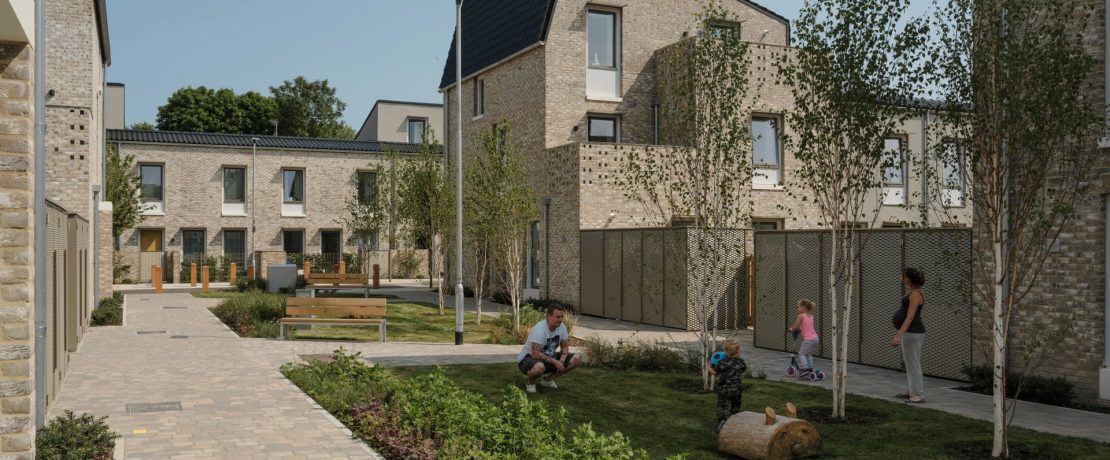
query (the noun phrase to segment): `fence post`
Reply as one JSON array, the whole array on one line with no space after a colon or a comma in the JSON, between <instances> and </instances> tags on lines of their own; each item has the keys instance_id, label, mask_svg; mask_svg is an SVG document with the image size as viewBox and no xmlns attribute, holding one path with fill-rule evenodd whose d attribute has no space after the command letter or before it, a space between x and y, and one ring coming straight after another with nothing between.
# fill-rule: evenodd
<instances>
[{"instance_id":1,"label":"fence post","mask_svg":"<svg viewBox=\"0 0 1110 460\"><path fill-rule=\"evenodd\" d=\"M197 287L197 266L195 262L190 264L190 287Z\"/></svg>"},{"instance_id":2,"label":"fence post","mask_svg":"<svg viewBox=\"0 0 1110 460\"><path fill-rule=\"evenodd\" d=\"M373 264L373 289L380 289L380 268L379 264Z\"/></svg>"},{"instance_id":3,"label":"fence post","mask_svg":"<svg viewBox=\"0 0 1110 460\"><path fill-rule=\"evenodd\" d=\"M338 269L338 273L341 274L345 274L346 272L346 266L345 261L340 260L342 261L339 261Z\"/></svg>"},{"instance_id":4,"label":"fence post","mask_svg":"<svg viewBox=\"0 0 1110 460\"><path fill-rule=\"evenodd\" d=\"M307 261L306 260L303 264L303 275L306 279L309 278L311 271L311 266L312 266L311 262Z\"/></svg>"},{"instance_id":5,"label":"fence post","mask_svg":"<svg viewBox=\"0 0 1110 460\"><path fill-rule=\"evenodd\" d=\"M231 285L235 285L237 278L237 267L236 263L232 262L229 268L230 269L229 274L229 282ZM248 279L252 278L250 273L248 273Z\"/></svg>"},{"instance_id":6,"label":"fence post","mask_svg":"<svg viewBox=\"0 0 1110 460\"><path fill-rule=\"evenodd\" d=\"M205 265L202 269L202 292L207 293L209 290L209 277L210 275L209 266Z\"/></svg>"},{"instance_id":7,"label":"fence post","mask_svg":"<svg viewBox=\"0 0 1110 460\"><path fill-rule=\"evenodd\" d=\"M155 293L162 293L162 282L163 284L162 268L157 265L152 265L151 271L152 279L152 285L154 289Z\"/></svg>"}]
</instances>

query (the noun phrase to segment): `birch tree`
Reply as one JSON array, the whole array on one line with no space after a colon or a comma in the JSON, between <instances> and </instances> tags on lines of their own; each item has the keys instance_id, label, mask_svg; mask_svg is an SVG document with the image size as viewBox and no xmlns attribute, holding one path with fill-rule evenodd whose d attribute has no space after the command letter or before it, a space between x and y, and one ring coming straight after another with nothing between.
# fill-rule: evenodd
<instances>
[{"instance_id":1,"label":"birch tree","mask_svg":"<svg viewBox=\"0 0 1110 460\"><path fill-rule=\"evenodd\" d=\"M904 15L910 0L807 0L794 24L797 49L780 62L780 77L794 93L795 105L786 120L791 132L785 139L797 161L787 185L788 194L799 202L815 205L821 226L830 231L831 243L828 272L829 306L832 320L833 392L833 416L844 418L850 329L861 244L859 228L874 226L881 204L882 172L897 156L884 150L884 138L896 132L912 112L901 105L911 100L925 80L918 65L928 31L926 20L906 20Z\"/></svg>"},{"instance_id":2,"label":"birch tree","mask_svg":"<svg viewBox=\"0 0 1110 460\"><path fill-rule=\"evenodd\" d=\"M718 296L714 294L717 283L736 277L736 268L727 261L741 254L745 241L729 237L722 230L750 226L752 165L750 156L738 152L751 152L748 44L739 39L739 29L713 28L717 24L738 24L742 22L715 1L704 1L696 23L700 37L686 39L657 55L658 94L660 99L660 138L667 147L628 147L623 173L615 179L627 197L641 204L648 219L664 224L678 218L691 222L684 239L677 237L664 238L672 254L681 254L685 257L698 334L703 385L706 390L713 389L706 362L717 347Z\"/></svg>"},{"instance_id":3,"label":"birch tree","mask_svg":"<svg viewBox=\"0 0 1110 460\"><path fill-rule=\"evenodd\" d=\"M473 285L477 315L476 324L480 324L483 301L487 293L488 278L494 261L493 243L492 236L498 232L501 185L502 178L498 176L502 171L501 160L510 152L504 151L507 144L501 142L497 131L484 131L478 142L482 149L467 158L464 170L464 247L473 278Z\"/></svg>"},{"instance_id":4,"label":"birch tree","mask_svg":"<svg viewBox=\"0 0 1110 460\"><path fill-rule=\"evenodd\" d=\"M1008 428L1018 399L1005 400L1011 332L1029 293L1038 286L1038 279L1057 242L1074 217L1076 203L1085 197L1096 152L1098 130L1105 109L1100 93L1090 90L1097 81L1093 72L1096 61L1085 45L1083 35L1098 18L1083 4L1074 1L1032 2L1020 0L950 0L937 14L938 38L932 60L939 63L938 83L949 107L946 128L954 133L952 141L937 150L943 169L936 188L944 193L942 205L957 205L956 200L967 200L974 211L973 266L976 305L989 311L990 357L993 363L993 457L1008 458ZM1025 343L1024 369L1028 371L1039 347L1043 353L1052 340L1041 340L1062 333L1057 329L1048 333L1024 331L1035 343ZM970 168L970 180L962 177L964 168Z\"/></svg>"},{"instance_id":5,"label":"birch tree","mask_svg":"<svg viewBox=\"0 0 1110 460\"><path fill-rule=\"evenodd\" d=\"M501 287L509 295L515 330L520 328L520 311L526 274L527 234L531 222L538 218L539 208L522 159L511 138L511 129L507 122L502 121L495 126L494 132L483 136L483 148L476 154L486 171L483 175L487 190L485 198L489 200L490 210L488 232L493 258L495 262L494 272Z\"/></svg>"},{"instance_id":6,"label":"birch tree","mask_svg":"<svg viewBox=\"0 0 1110 460\"><path fill-rule=\"evenodd\" d=\"M420 145L418 153L410 159L399 162L397 191L398 197L397 210L399 222L413 231L415 237L428 241L429 261L429 277L437 284L439 312L441 316L445 315L446 295L443 276L437 276L436 267L442 267L445 256L444 248L449 246L452 226L454 221L454 194L452 185L448 183L444 174L445 164L441 145L434 139L434 133L429 132Z\"/></svg>"},{"instance_id":7,"label":"birch tree","mask_svg":"<svg viewBox=\"0 0 1110 460\"><path fill-rule=\"evenodd\" d=\"M361 273L370 273L368 251L375 249L371 243L380 233L382 229L389 225L394 217L393 207L395 200L391 193L395 152L387 151L385 155L387 159L385 163L370 164L368 169L355 172L350 179L351 188L344 201L345 214L335 218L356 240L362 266ZM364 177L368 173L371 177Z\"/></svg>"}]
</instances>

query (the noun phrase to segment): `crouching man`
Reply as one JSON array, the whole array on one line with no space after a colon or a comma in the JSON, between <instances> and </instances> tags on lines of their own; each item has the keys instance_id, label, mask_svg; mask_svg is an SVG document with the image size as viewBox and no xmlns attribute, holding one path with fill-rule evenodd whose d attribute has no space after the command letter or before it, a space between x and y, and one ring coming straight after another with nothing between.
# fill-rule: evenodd
<instances>
[{"instance_id":1,"label":"crouching man","mask_svg":"<svg viewBox=\"0 0 1110 460\"><path fill-rule=\"evenodd\" d=\"M560 305L555 304L547 307L545 319L538 322L531 330L522 350L518 355L518 367L527 377L525 388L528 394L536 393L536 379L540 380L540 385L557 390L555 379L576 367L581 358L569 352L569 332L564 324L565 308Z\"/></svg>"}]
</instances>

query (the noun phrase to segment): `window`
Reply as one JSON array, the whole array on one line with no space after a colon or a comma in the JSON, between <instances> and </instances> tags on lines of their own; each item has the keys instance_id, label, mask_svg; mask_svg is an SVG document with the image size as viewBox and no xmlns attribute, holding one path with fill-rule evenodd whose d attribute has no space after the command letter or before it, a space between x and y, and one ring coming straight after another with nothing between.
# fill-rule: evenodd
<instances>
[{"instance_id":1,"label":"window","mask_svg":"<svg viewBox=\"0 0 1110 460\"><path fill-rule=\"evenodd\" d=\"M760 188L777 187L781 182L781 154L777 119L769 117L753 117L751 131L753 146L753 186Z\"/></svg>"},{"instance_id":2,"label":"window","mask_svg":"<svg viewBox=\"0 0 1110 460\"><path fill-rule=\"evenodd\" d=\"M594 142L615 143L619 142L619 124L617 119L613 117L598 117L592 116L588 118L588 142Z\"/></svg>"},{"instance_id":3,"label":"window","mask_svg":"<svg viewBox=\"0 0 1110 460\"><path fill-rule=\"evenodd\" d=\"M942 203L944 206L959 207L964 205L964 154L963 150L959 144L955 142L945 142L942 161Z\"/></svg>"},{"instance_id":4,"label":"window","mask_svg":"<svg viewBox=\"0 0 1110 460\"><path fill-rule=\"evenodd\" d=\"M283 170L283 203L304 203L304 170Z\"/></svg>"},{"instance_id":5,"label":"window","mask_svg":"<svg viewBox=\"0 0 1110 460\"><path fill-rule=\"evenodd\" d=\"M707 26L707 36L720 39L725 38L736 39L739 35L738 31L739 29L739 25L734 23L724 22L710 22Z\"/></svg>"},{"instance_id":6,"label":"window","mask_svg":"<svg viewBox=\"0 0 1110 460\"><path fill-rule=\"evenodd\" d=\"M901 138L884 138L883 178L883 205L906 205L906 183L905 178L906 174L905 155Z\"/></svg>"},{"instance_id":7,"label":"window","mask_svg":"<svg viewBox=\"0 0 1110 460\"><path fill-rule=\"evenodd\" d=\"M880 228L891 229L908 228L906 224L901 222L892 222L884 221Z\"/></svg>"},{"instance_id":8,"label":"window","mask_svg":"<svg viewBox=\"0 0 1110 460\"><path fill-rule=\"evenodd\" d=\"M304 250L304 230L283 230L283 251L289 254L303 254Z\"/></svg>"},{"instance_id":9,"label":"window","mask_svg":"<svg viewBox=\"0 0 1110 460\"><path fill-rule=\"evenodd\" d=\"M620 26L619 11L613 10L590 9L587 13L587 54L586 58L587 70L587 97L606 99L615 99L620 97Z\"/></svg>"},{"instance_id":10,"label":"window","mask_svg":"<svg viewBox=\"0 0 1110 460\"><path fill-rule=\"evenodd\" d=\"M755 230L778 230L782 229L782 221L777 219L758 219L752 218L752 228Z\"/></svg>"},{"instance_id":11,"label":"window","mask_svg":"<svg viewBox=\"0 0 1110 460\"><path fill-rule=\"evenodd\" d=\"M358 203L364 205L370 205L374 202L377 190L376 172L360 171L357 174L357 183Z\"/></svg>"},{"instance_id":12,"label":"window","mask_svg":"<svg viewBox=\"0 0 1110 460\"><path fill-rule=\"evenodd\" d=\"M423 142L427 129L427 120L425 119L410 118L407 122L408 138L408 142L414 144L418 144Z\"/></svg>"},{"instance_id":13,"label":"window","mask_svg":"<svg viewBox=\"0 0 1110 460\"><path fill-rule=\"evenodd\" d=\"M476 79L474 85L474 117L484 115L484 79Z\"/></svg>"},{"instance_id":14,"label":"window","mask_svg":"<svg viewBox=\"0 0 1110 460\"><path fill-rule=\"evenodd\" d=\"M224 199L224 203L245 203L245 169L236 167L226 167L223 169Z\"/></svg>"},{"instance_id":15,"label":"window","mask_svg":"<svg viewBox=\"0 0 1110 460\"><path fill-rule=\"evenodd\" d=\"M182 252L186 261L194 261L198 256L202 256L206 254L205 235L205 230L182 230L182 241L183 245Z\"/></svg>"},{"instance_id":16,"label":"window","mask_svg":"<svg viewBox=\"0 0 1110 460\"><path fill-rule=\"evenodd\" d=\"M540 274L538 257L539 253L539 240L540 236L539 229L539 221L534 221L530 224L529 231L528 273L528 287L531 289L538 289L540 285L539 278Z\"/></svg>"},{"instance_id":17,"label":"window","mask_svg":"<svg viewBox=\"0 0 1110 460\"><path fill-rule=\"evenodd\" d=\"M356 245L362 249L375 251L379 249L379 234L378 230L369 230L355 235Z\"/></svg>"},{"instance_id":18,"label":"window","mask_svg":"<svg viewBox=\"0 0 1110 460\"><path fill-rule=\"evenodd\" d=\"M144 206L144 213L148 213L159 214L164 213L164 191L163 182L164 178L162 165L143 164L139 166L140 176L140 200Z\"/></svg>"}]
</instances>

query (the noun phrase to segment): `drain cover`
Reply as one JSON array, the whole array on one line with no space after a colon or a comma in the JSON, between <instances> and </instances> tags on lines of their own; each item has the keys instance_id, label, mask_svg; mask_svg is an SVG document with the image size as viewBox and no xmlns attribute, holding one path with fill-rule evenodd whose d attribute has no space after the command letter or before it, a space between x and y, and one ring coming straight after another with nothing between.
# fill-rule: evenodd
<instances>
[{"instance_id":1,"label":"drain cover","mask_svg":"<svg viewBox=\"0 0 1110 460\"><path fill-rule=\"evenodd\" d=\"M189 337L185 335L171 335L171 339L185 339Z\"/></svg>"},{"instance_id":2,"label":"drain cover","mask_svg":"<svg viewBox=\"0 0 1110 460\"><path fill-rule=\"evenodd\" d=\"M179 306L164 306L161 308L166 309L186 309L189 307Z\"/></svg>"},{"instance_id":3,"label":"drain cover","mask_svg":"<svg viewBox=\"0 0 1110 460\"><path fill-rule=\"evenodd\" d=\"M159 330L155 331L137 331L137 334L141 335L154 334L164 334L167 332L164 330Z\"/></svg>"},{"instance_id":4,"label":"drain cover","mask_svg":"<svg viewBox=\"0 0 1110 460\"><path fill-rule=\"evenodd\" d=\"M147 301L150 299L148 298L139 298L140 301Z\"/></svg>"},{"instance_id":5,"label":"drain cover","mask_svg":"<svg viewBox=\"0 0 1110 460\"><path fill-rule=\"evenodd\" d=\"M126 404L126 413L149 412L182 411L181 402L173 401L175 402L147 403L130 403Z\"/></svg>"}]
</instances>

